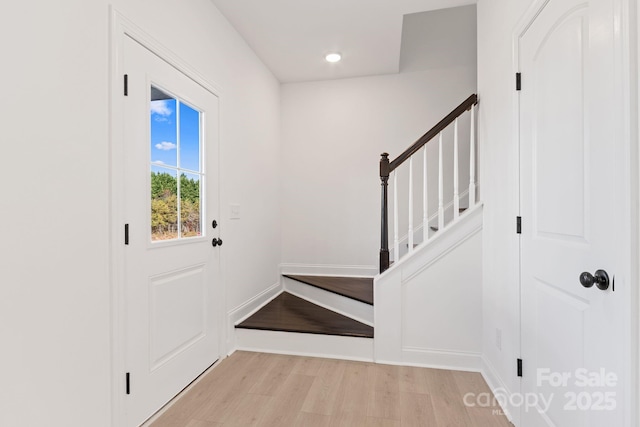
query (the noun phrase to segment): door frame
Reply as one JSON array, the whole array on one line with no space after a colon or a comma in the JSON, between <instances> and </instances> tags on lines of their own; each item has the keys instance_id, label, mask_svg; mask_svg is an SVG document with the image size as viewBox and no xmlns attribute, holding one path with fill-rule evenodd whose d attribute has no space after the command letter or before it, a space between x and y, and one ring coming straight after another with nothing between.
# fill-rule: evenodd
<instances>
[{"instance_id":1,"label":"door frame","mask_svg":"<svg viewBox=\"0 0 640 427\"><path fill-rule=\"evenodd\" d=\"M137 42L218 98L218 164L216 168L218 187L218 206L220 207L222 185L220 169L222 164L221 155L222 91L220 87L206 78L181 58L110 5L109 10L109 150L109 220L110 246L108 250L109 258L110 307L111 387L109 395L111 403L111 426L121 426L125 421L126 398L125 391L126 349L125 296L125 265L124 234L123 229L125 221L124 208L124 162L125 148L124 133L123 60L124 44L127 37ZM226 290L223 265L223 252L220 256L221 267L217 273L217 286L216 293L218 319L219 361L228 353L226 335L227 328L225 312Z\"/></svg>"},{"instance_id":2,"label":"door frame","mask_svg":"<svg viewBox=\"0 0 640 427\"><path fill-rule=\"evenodd\" d=\"M640 97L638 71L638 58L640 54L640 38L638 32L639 0L612 0L617 19L616 44L616 73L621 81L618 87L618 98L621 102L618 126L620 133L611 137L621 145L621 152L627 156L616 157L616 165L620 168L617 179L619 185L615 190L615 197L620 208L616 210L616 223L612 225L612 231L622 243L618 249L616 258L620 260L616 270L616 278L619 283L623 282L628 290L628 304L625 308L627 320L626 331L628 353L625 362L626 373L630 377L622 396L629 411L626 427L636 426L640 420L640 405L638 401L640 394L640 293L638 289L640 282L640 268L637 261L640 254L640 210L638 206L640 198L640 179L638 170L640 166L640 154L638 137L640 120L638 113L638 101ZM542 10L552 0L533 0L516 25L512 39L512 68L515 90L515 74L521 72L519 41ZM521 216L521 201L523 196L521 188L520 92L513 90L513 140L517 142L516 156L517 172L517 191L516 210ZM519 307L519 335L520 347L518 351L522 358L527 358L522 353L522 284L520 259L521 249L512 261L518 263ZM520 420L520 411L513 418ZM523 76L523 84L526 84L526 76Z\"/></svg>"}]
</instances>

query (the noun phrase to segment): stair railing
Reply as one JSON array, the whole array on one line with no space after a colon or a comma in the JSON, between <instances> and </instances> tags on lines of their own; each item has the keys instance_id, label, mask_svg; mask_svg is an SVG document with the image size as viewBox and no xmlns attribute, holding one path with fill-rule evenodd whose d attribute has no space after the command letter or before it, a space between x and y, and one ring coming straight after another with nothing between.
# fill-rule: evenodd
<instances>
[{"instance_id":1,"label":"stair railing","mask_svg":"<svg viewBox=\"0 0 640 427\"><path fill-rule=\"evenodd\" d=\"M468 208L472 208L476 203L476 125L475 110L478 103L477 95L474 93L394 160L390 161L388 153L382 153L380 162L381 194L381 230L380 273L390 268L388 194L389 177L393 177L393 258L396 263L401 257L400 240L406 240L407 250L405 254L410 254L416 246L415 241L427 242L435 231L443 230L446 226L458 219L461 211L460 204L461 195L459 190L459 122L463 114L469 110L469 184L467 194ZM431 227L428 206L428 166L427 143L438 136L438 192L437 227ZM443 133L453 122L453 197L451 205L453 212L451 221L445 221L444 172ZM408 160L408 232L406 238L401 239L399 233L398 170ZM417 157L422 150L422 221L417 230L414 224L414 157ZM421 236L414 236L419 229L422 228Z\"/></svg>"}]
</instances>

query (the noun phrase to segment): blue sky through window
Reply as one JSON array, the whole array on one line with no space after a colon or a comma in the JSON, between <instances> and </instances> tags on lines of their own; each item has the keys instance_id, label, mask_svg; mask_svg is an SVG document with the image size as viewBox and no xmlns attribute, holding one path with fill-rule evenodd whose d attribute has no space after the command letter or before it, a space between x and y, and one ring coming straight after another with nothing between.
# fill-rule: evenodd
<instances>
[{"instance_id":1,"label":"blue sky through window","mask_svg":"<svg viewBox=\"0 0 640 427\"><path fill-rule=\"evenodd\" d=\"M200 171L199 156L200 146L199 148L200 138L200 115L198 111L180 102L180 168L196 171Z\"/></svg>"},{"instance_id":2,"label":"blue sky through window","mask_svg":"<svg viewBox=\"0 0 640 427\"><path fill-rule=\"evenodd\" d=\"M174 99L151 101L151 162L200 172L200 112ZM179 137L180 165L178 165L178 109L179 107L180 125Z\"/></svg>"}]
</instances>

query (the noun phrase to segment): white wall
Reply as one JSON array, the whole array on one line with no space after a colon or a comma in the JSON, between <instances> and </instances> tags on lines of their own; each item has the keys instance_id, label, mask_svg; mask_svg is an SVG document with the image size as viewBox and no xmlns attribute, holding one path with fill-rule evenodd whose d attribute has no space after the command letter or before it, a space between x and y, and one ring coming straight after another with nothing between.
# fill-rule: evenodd
<instances>
[{"instance_id":1,"label":"white wall","mask_svg":"<svg viewBox=\"0 0 640 427\"><path fill-rule=\"evenodd\" d=\"M0 243L0 336L2 340L0 355L0 426L110 426L110 347L109 172L108 158L109 136L109 1L68 0L54 3L40 0L34 2L12 2L0 19L3 61L2 152L1 178L4 184L0 220L5 225ZM279 84L208 0L174 2L167 0L117 0L114 4L117 9L222 89L221 120L221 149L222 213L220 232L225 242L222 251L228 293L226 306L231 309L276 282L280 250L278 206ZM241 204L242 219L229 222L226 207L232 202Z\"/></svg>"},{"instance_id":2,"label":"white wall","mask_svg":"<svg viewBox=\"0 0 640 427\"><path fill-rule=\"evenodd\" d=\"M532 0L479 0L478 5L478 94L482 103L479 113L479 139L482 168L483 200L485 204L483 284L483 340L484 344L483 355L487 365L485 370L497 383L492 385L506 387L511 392L519 392L519 381L516 376L516 359L520 357L519 292L519 277L518 264L519 244L515 229L518 212L518 143L514 133L516 124L514 120L515 98L515 72L513 68L512 49L513 32L517 22ZM498 349L496 342L497 331L501 332L502 350Z\"/></svg>"},{"instance_id":3,"label":"white wall","mask_svg":"<svg viewBox=\"0 0 640 427\"><path fill-rule=\"evenodd\" d=\"M380 235L380 185L378 164L382 152L389 152L392 159L403 151L467 97L476 91L476 67L453 67L388 75L309 83L287 84L282 86L282 178L283 263L377 267Z\"/></svg>"},{"instance_id":4,"label":"white wall","mask_svg":"<svg viewBox=\"0 0 640 427\"><path fill-rule=\"evenodd\" d=\"M477 29L476 4L410 14L403 16L402 45L400 60L400 70L404 72L419 71L427 69L456 67L463 66L475 68L477 63L476 33Z\"/></svg>"},{"instance_id":5,"label":"white wall","mask_svg":"<svg viewBox=\"0 0 640 427\"><path fill-rule=\"evenodd\" d=\"M0 425L15 426L63 424L80 426L89 419L106 426L109 418L109 262L107 223L108 201L107 150L107 3L78 1L54 2L39 1L35 3L11 2L11 12L1 14L0 29L4 65L0 73L3 81L2 124L2 169L3 194L0 221L4 224L0 246L0 336L2 340L0 355Z\"/></svg>"}]
</instances>

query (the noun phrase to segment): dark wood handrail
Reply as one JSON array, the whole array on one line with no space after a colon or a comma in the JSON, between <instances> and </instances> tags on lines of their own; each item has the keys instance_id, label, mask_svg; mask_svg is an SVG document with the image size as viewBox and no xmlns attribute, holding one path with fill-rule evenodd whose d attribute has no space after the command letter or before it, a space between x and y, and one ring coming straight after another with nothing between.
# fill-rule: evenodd
<instances>
[{"instance_id":1,"label":"dark wood handrail","mask_svg":"<svg viewBox=\"0 0 640 427\"><path fill-rule=\"evenodd\" d=\"M390 162L388 153L383 153L380 162L381 196L381 246L379 258L379 270L381 273L388 269L390 265L390 260L388 242L388 184L390 173L402 164L422 148L422 147L439 134L461 115L478 103L477 95L474 94L469 97L437 124L394 160Z\"/></svg>"},{"instance_id":2,"label":"dark wood handrail","mask_svg":"<svg viewBox=\"0 0 640 427\"><path fill-rule=\"evenodd\" d=\"M420 138L411 146L389 164L389 172L393 171L407 160L427 143L434 138L447 127L457 118L472 107L472 105L477 105L477 95L475 94L470 96L443 119Z\"/></svg>"}]
</instances>

